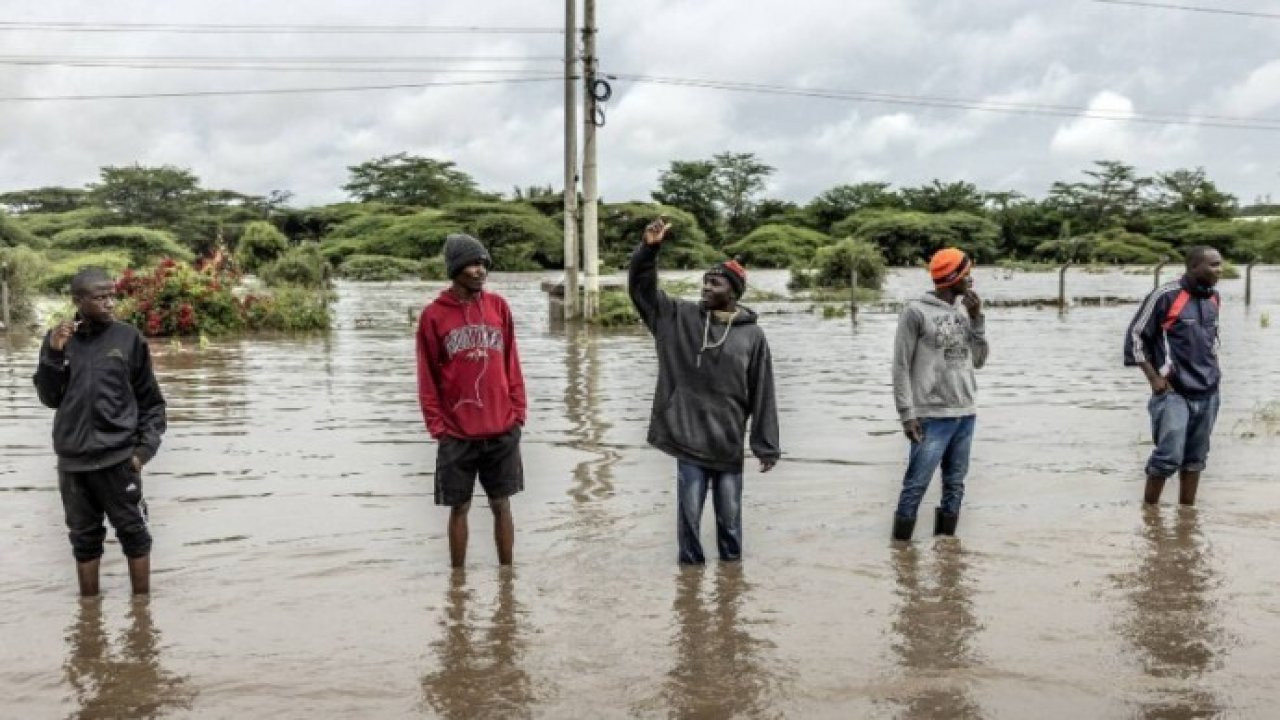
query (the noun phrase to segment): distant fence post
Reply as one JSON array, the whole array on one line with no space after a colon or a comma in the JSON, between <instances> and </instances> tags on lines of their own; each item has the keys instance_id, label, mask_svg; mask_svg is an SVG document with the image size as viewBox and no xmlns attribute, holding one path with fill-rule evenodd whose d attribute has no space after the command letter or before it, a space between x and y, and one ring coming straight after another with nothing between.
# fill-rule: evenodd
<instances>
[{"instance_id":1,"label":"distant fence post","mask_svg":"<svg viewBox=\"0 0 1280 720\"><path fill-rule=\"evenodd\" d=\"M1065 274L1072 263L1068 261L1063 264L1059 271L1059 291L1058 295L1059 307L1059 313L1064 314L1067 309L1067 298L1066 293Z\"/></svg>"},{"instance_id":2,"label":"distant fence post","mask_svg":"<svg viewBox=\"0 0 1280 720\"><path fill-rule=\"evenodd\" d=\"M0 319L2 319L4 332L11 332L11 317L8 263L0 263Z\"/></svg>"},{"instance_id":3,"label":"distant fence post","mask_svg":"<svg viewBox=\"0 0 1280 720\"><path fill-rule=\"evenodd\" d=\"M1252 274L1254 266L1258 263L1256 259L1249 262L1246 267L1245 301L1245 305L1247 306L1251 304L1252 286Z\"/></svg>"},{"instance_id":4,"label":"distant fence post","mask_svg":"<svg viewBox=\"0 0 1280 720\"><path fill-rule=\"evenodd\" d=\"M857 295L858 285L858 272L856 267L852 267L850 281L851 285L850 294L850 308L851 322L856 325L858 313Z\"/></svg>"},{"instance_id":5,"label":"distant fence post","mask_svg":"<svg viewBox=\"0 0 1280 720\"><path fill-rule=\"evenodd\" d=\"M1160 285L1160 279L1162 268L1168 263L1167 259L1162 259L1155 267L1153 273L1153 287L1157 289Z\"/></svg>"}]
</instances>

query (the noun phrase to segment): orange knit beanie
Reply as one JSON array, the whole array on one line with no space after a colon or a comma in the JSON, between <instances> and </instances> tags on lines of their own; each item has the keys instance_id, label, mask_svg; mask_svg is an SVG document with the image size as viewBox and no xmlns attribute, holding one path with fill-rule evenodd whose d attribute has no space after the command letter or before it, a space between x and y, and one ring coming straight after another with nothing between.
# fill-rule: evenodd
<instances>
[{"instance_id":1,"label":"orange knit beanie","mask_svg":"<svg viewBox=\"0 0 1280 720\"><path fill-rule=\"evenodd\" d=\"M956 248L945 248L935 253L929 262L929 271L936 287L943 288L956 284L969 275L972 269L972 262L963 251Z\"/></svg>"}]
</instances>

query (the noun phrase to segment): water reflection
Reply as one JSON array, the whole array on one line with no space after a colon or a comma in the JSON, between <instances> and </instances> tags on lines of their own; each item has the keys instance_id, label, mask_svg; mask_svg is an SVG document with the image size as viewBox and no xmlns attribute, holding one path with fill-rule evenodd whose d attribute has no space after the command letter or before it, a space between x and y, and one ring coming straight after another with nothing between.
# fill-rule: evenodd
<instances>
[{"instance_id":1,"label":"water reflection","mask_svg":"<svg viewBox=\"0 0 1280 720\"><path fill-rule=\"evenodd\" d=\"M566 327L565 359L566 379L564 398L565 414L570 426L570 446L597 456L580 463L573 468L573 483L567 492L574 500L581 530L593 536L607 529L615 520L600 502L614 495L613 467L622 457L617 450L603 446L605 435L611 426L601 415L599 336L595 328L574 324Z\"/></svg>"},{"instance_id":2,"label":"water reflection","mask_svg":"<svg viewBox=\"0 0 1280 720\"><path fill-rule=\"evenodd\" d=\"M760 655L765 643L749 635L749 626L739 616L748 588L741 563L722 563L711 568L693 567L681 568L676 577L677 587L673 610L676 620L676 661L666 680L664 694L672 718L708 718L755 717L774 714L769 711L776 679L765 667ZM704 599L701 589L707 574L715 575L710 597Z\"/></svg>"},{"instance_id":3,"label":"water reflection","mask_svg":"<svg viewBox=\"0 0 1280 720\"><path fill-rule=\"evenodd\" d=\"M1195 683L1201 676L1221 666L1225 645L1217 605L1211 593L1219 581L1210 561L1196 510L1191 508L1169 508L1174 515L1170 525L1159 507L1145 507L1143 513L1145 554L1135 573L1122 579L1130 602L1129 612L1122 622L1121 632L1137 651L1145 673L1158 681L1159 695L1142 704L1141 717L1170 719L1216 717L1222 710L1216 697Z\"/></svg>"},{"instance_id":4,"label":"water reflection","mask_svg":"<svg viewBox=\"0 0 1280 720\"><path fill-rule=\"evenodd\" d=\"M185 679L166 670L162 665L160 631L153 625L148 598L132 598L128 616L128 626L120 631L114 649L103 624L101 598L80 599L77 618L67 631L68 657L63 667L65 680L73 689L77 708L73 718L159 718L169 710L189 709L195 694L187 685Z\"/></svg>"},{"instance_id":5,"label":"water reflection","mask_svg":"<svg viewBox=\"0 0 1280 720\"><path fill-rule=\"evenodd\" d=\"M519 622L523 613L515 597L515 577L511 568L501 568L493 611L487 622L477 618L475 589L468 587L463 572L453 572L446 600L444 637L435 644L440 668L422 679L424 702L439 716L447 718L498 718L531 717L533 698L531 679L521 665L526 648L525 632Z\"/></svg>"},{"instance_id":6,"label":"water reflection","mask_svg":"<svg viewBox=\"0 0 1280 720\"><path fill-rule=\"evenodd\" d=\"M901 700L906 718L982 718L982 710L955 671L974 666L979 662L974 646L975 636L981 628L973 613L970 582L966 576L968 564L960 544L954 540L935 544L932 578L922 565L918 549L915 544L894 548L892 560L900 602L892 629L896 636L893 647L907 676L907 697Z\"/></svg>"}]
</instances>

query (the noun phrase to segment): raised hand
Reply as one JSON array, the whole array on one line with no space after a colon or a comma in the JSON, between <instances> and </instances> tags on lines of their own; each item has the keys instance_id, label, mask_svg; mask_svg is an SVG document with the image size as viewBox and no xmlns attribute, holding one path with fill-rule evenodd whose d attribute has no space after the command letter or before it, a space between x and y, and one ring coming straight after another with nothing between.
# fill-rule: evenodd
<instances>
[{"instance_id":1,"label":"raised hand","mask_svg":"<svg viewBox=\"0 0 1280 720\"><path fill-rule=\"evenodd\" d=\"M668 230L670 229L671 225L664 216L660 216L645 226L644 235L644 242L648 245L657 245L662 243Z\"/></svg>"}]
</instances>

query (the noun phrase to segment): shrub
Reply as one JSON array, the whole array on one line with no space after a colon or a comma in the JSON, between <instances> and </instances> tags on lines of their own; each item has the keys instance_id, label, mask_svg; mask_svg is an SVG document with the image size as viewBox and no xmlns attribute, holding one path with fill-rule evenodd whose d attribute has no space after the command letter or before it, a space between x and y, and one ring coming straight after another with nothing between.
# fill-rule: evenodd
<instances>
[{"instance_id":1,"label":"shrub","mask_svg":"<svg viewBox=\"0 0 1280 720\"><path fill-rule=\"evenodd\" d=\"M75 210L57 213L26 213L11 219L40 239L46 240L63 231L75 229L99 229L115 225L119 221L110 211L99 207L86 207Z\"/></svg>"},{"instance_id":2,"label":"shrub","mask_svg":"<svg viewBox=\"0 0 1280 720\"><path fill-rule=\"evenodd\" d=\"M98 229L76 229L61 231L51 239L51 248L81 252L118 249L129 253L131 266L142 267L165 257L188 262L194 258L192 252L178 243L169 232L138 227L117 226Z\"/></svg>"},{"instance_id":3,"label":"shrub","mask_svg":"<svg viewBox=\"0 0 1280 720\"><path fill-rule=\"evenodd\" d=\"M601 206L599 240L602 266L617 268L625 267L633 251L641 241L644 227L657 216L664 215L672 225L662 250L662 264L667 267L687 269L708 267L724 255L709 245L707 237L690 213L674 207L652 203L624 203Z\"/></svg>"},{"instance_id":4,"label":"shrub","mask_svg":"<svg viewBox=\"0 0 1280 720\"><path fill-rule=\"evenodd\" d=\"M592 320L593 324L603 327L612 327L631 326L640 323L640 319L632 304L628 293L624 290L610 288L600 291L598 313Z\"/></svg>"},{"instance_id":5,"label":"shrub","mask_svg":"<svg viewBox=\"0 0 1280 720\"><path fill-rule=\"evenodd\" d=\"M79 253L66 256L44 265L35 284L42 292L62 294L68 294L70 290L70 280L80 269L88 267L98 267L117 277L132 264L128 252L117 250L111 250L94 253Z\"/></svg>"},{"instance_id":6,"label":"shrub","mask_svg":"<svg viewBox=\"0 0 1280 720\"><path fill-rule=\"evenodd\" d=\"M348 256L337 269L339 277L357 281L392 281L421 276L424 270L424 263L408 259L389 256L356 254Z\"/></svg>"},{"instance_id":7,"label":"shrub","mask_svg":"<svg viewBox=\"0 0 1280 720\"><path fill-rule=\"evenodd\" d=\"M446 235L459 229L457 225L442 221L440 211L419 211L411 215L370 214L356 216L334 228L321 244L321 250L331 263L339 264L350 255L379 255L418 260L440 253Z\"/></svg>"},{"instance_id":8,"label":"shrub","mask_svg":"<svg viewBox=\"0 0 1280 720\"><path fill-rule=\"evenodd\" d=\"M999 226L987 219L965 212L951 212L934 214L918 212L873 211L873 216L860 219L853 236L878 247L893 265L914 265L926 260L936 251L947 246L959 247L980 262L994 258L1000 233ZM849 218L837 224L837 228L844 229L852 226L855 219Z\"/></svg>"},{"instance_id":9,"label":"shrub","mask_svg":"<svg viewBox=\"0 0 1280 720\"><path fill-rule=\"evenodd\" d=\"M16 325L24 324L34 318L33 296L37 288L37 280L43 272L46 261L36 252L28 247L18 246L16 247L0 247L0 275L9 284L10 321Z\"/></svg>"},{"instance_id":10,"label":"shrub","mask_svg":"<svg viewBox=\"0 0 1280 720\"><path fill-rule=\"evenodd\" d=\"M320 288L327 287L330 276L330 266L315 243L290 249L275 260L261 267L258 274L267 285L295 285L311 288Z\"/></svg>"},{"instance_id":11,"label":"shrub","mask_svg":"<svg viewBox=\"0 0 1280 720\"><path fill-rule=\"evenodd\" d=\"M117 291L123 296L116 312L119 318L136 326L147 336L215 335L244 330L281 330L290 331L327 329L329 324L329 291L289 285L273 288L270 293L239 298L232 292L237 277L213 265L198 271L187 264L166 260L149 272L137 274L127 269L117 284Z\"/></svg>"},{"instance_id":12,"label":"shrub","mask_svg":"<svg viewBox=\"0 0 1280 720\"><path fill-rule=\"evenodd\" d=\"M12 247L17 246L38 247L41 240L21 224L0 212L0 247Z\"/></svg>"},{"instance_id":13,"label":"shrub","mask_svg":"<svg viewBox=\"0 0 1280 720\"><path fill-rule=\"evenodd\" d=\"M270 223L263 221L255 221L246 225L237 245L235 253L236 262L244 272L257 273L262 267L280 257L289 247L288 238Z\"/></svg>"},{"instance_id":14,"label":"shrub","mask_svg":"<svg viewBox=\"0 0 1280 720\"><path fill-rule=\"evenodd\" d=\"M792 289L802 289L814 287L839 288L849 288L853 270L857 270L859 287L875 290L881 289L886 275L886 266L884 256L876 246L851 237L831 246L821 248L815 253L811 267L793 267L789 284Z\"/></svg>"},{"instance_id":15,"label":"shrub","mask_svg":"<svg viewBox=\"0 0 1280 720\"><path fill-rule=\"evenodd\" d=\"M725 252L730 255L740 256L747 267L772 268L783 268L808 263L818 248L831 244L832 238L820 232L808 228L777 224L759 226L740 240L726 247Z\"/></svg>"}]
</instances>

